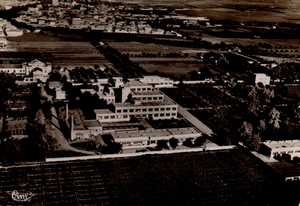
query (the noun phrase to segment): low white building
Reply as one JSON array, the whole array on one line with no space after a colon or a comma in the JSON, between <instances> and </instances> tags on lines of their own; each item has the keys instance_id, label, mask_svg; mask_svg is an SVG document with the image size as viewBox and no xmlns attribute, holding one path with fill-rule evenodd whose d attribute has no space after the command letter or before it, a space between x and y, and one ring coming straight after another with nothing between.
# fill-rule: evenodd
<instances>
[{"instance_id":1,"label":"low white building","mask_svg":"<svg viewBox=\"0 0 300 206\"><path fill-rule=\"evenodd\" d=\"M83 141L90 140L96 137L97 136L102 134L102 127L100 123L96 120L85 120L81 122L81 121L76 123L76 121L72 120L71 133L71 141Z\"/></svg>"},{"instance_id":2,"label":"low white building","mask_svg":"<svg viewBox=\"0 0 300 206\"><path fill-rule=\"evenodd\" d=\"M169 78L157 76L144 76L144 77L139 79L142 83L152 85L154 85L154 87L159 88L170 88L174 87L174 81Z\"/></svg>"},{"instance_id":3,"label":"low white building","mask_svg":"<svg viewBox=\"0 0 300 206\"><path fill-rule=\"evenodd\" d=\"M186 127L188 128L180 128L158 129L154 129L152 128L144 130L121 131L119 131L112 133L112 135L115 141L121 143L123 146L123 148L137 147L154 146L156 145L158 140L170 140L171 138L175 138L179 140L179 144L183 142L187 139L192 138L194 139L201 136L201 132L200 134L195 128L191 127Z\"/></svg>"},{"instance_id":4,"label":"low white building","mask_svg":"<svg viewBox=\"0 0 300 206\"><path fill-rule=\"evenodd\" d=\"M270 158L274 159L274 157L279 156L285 154L287 154L291 156L291 160L292 159L295 157L300 157L300 140L285 140L283 141L267 141L263 143L263 149L266 154L266 155L270 156Z\"/></svg>"},{"instance_id":5,"label":"low white building","mask_svg":"<svg viewBox=\"0 0 300 206\"><path fill-rule=\"evenodd\" d=\"M256 73L255 76L255 84L261 83L265 85L270 85L271 77L268 75L264 73Z\"/></svg>"},{"instance_id":6,"label":"low white building","mask_svg":"<svg viewBox=\"0 0 300 206\"><path fill-rule=\"evenodd\" d=\"M55 90L55 100L66 100L66 91L63 90L63 84L60 82L56 81L52 81L50 82L49 83L49 88Z\"/></svg>"},{"instance_id":7,"label":"low white building","mask_svg":"<svg viewBox=\"0 0 300 206\"><path fill-rule=\"evenodd\" d=\"M130 116L127 114L116 113L111 111L108 109L98 109L94 110L96 114L96 118L99 122L104 123L121 122L126 122L130 120Z\"/></svg>"},{"instance_id":8,"label":"low white building","mask_svg":"<svg viewBox=\"0 0 300 206\"><path fill-rule=\"evenodd\" d=\"M6 120L6 124L5 128L6 132L11 138L18 139L26 138L28 137L27 130L27 123L28 123L26 119L17 119L9 118Z\"/></svg>"},{"instance_id":9,"label":"low white building","mask_svg":"<svg viewBox=\"0 0 300 206\"><path fill-rule=\"evenodd\" d=\"M17 76L25 76L28 72L24 69L22 64L0 64L0 73L4 73L13 74Z\"/></svg>"}]
</instances>

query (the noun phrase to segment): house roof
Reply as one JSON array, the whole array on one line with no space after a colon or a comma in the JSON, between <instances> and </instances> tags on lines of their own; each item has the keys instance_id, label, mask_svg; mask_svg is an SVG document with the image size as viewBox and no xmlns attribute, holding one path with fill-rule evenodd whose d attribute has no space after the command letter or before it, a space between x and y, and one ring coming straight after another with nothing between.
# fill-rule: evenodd
<instances>
[{"instance_id":1,"label":"house roof","mask_svg":"<svg viewBox=\"0 0 300 206\"><path fill-rule=\"evenodd\" d=\"M229 205L233 206L270 205L272 201L282 196L276 194L279 189L277 179L272 170L250 153L241 148L224 150L200 152L189 152L165 154L151 154L127 157L121 157L112 159L106 158L60 162L37 163L8 167L0 167L0 205L13 205L22 204L12 199L12 192L22 194L32 194L30 205L134 205L176 205L180 206L205 205Z\"/></svg>"}]
</instances>

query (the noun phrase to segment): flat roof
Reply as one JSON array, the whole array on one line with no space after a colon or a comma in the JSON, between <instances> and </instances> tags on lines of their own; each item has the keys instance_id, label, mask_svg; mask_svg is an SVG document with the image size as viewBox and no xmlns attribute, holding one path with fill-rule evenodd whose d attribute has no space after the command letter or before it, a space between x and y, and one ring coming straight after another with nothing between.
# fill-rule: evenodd
<instances>
[{"instance_id":1,"label":"flat roof","mask_svg":"<svg viewBox=\"0 0 300 206\"><path fill-rule=\"evenodd\" d=\"M116 139L121 138L127 138L146 137L152 137L169 136L178 135L195 134L199 134L199 137L201 133L198 132L195 128L191 127L186 127L188 128L179 128L161 129L154 129L152 128L143 130L127 131L118 131L112 134Z\"/></svg>"},{"instance_id":2,"label":"flat roof","mask_svg":"<svg viewBox=\"0 0 300 206\"><path fill-rule=\"evenodd\" d=\"M117 108L118 107L133 107L131 108L137 107L135 108L146 106L163 106L172 105L176 106L177 104L174 102L172 102L168 100L165 98L163 98L163 101L151 102L142 102L138 104L132 104L128 102L124 103L115 103L115 107Z\"/></svg>"},{"instance_id":3,"label":"flat roof","mask_svg":"<svg viewBox=\"0 0 300 206\"><path fill-rule=\"evenodd\" d=\"M138 86L143 87L151 87L153 86L140 82L142 81L136 80L131 80L125 84L124 87L134 87Z\"/></svg>"},{"instance_id":4,"label":"flat roof","mask_svg":"<svg viewBox=\"0 0 300 206\"><path fill-rule=\"evenodd\" d=\"M300 140L285 140L281 141L268 141L264 142L264 144L271 148L285 148L300 147Z\"/></svg>"},{"instance_id":5,"label":"flat roof","mask_svg":"<svg viewBox=\"0 0 300 206\"><path fill-rule=\"evenodd\" d=\"M96 109L94 110L96 114L115 114L113 112L108 109Z\"/></svg>"},{"instance_id":6,"label":"flat roof","mask_svg":"<svg viewBox=\"0 0 300 206\"><path fill-rule=\"evenodd\" d=\"M84 120L84 126L88 128L95 127L101 127L101 124L96 120Z\"/></svg>"},{"instance_id":7,"label":"flat roof","mask_svg":"<svg viewBox=\"0 0 300 206\"><path fill-rule=\"evenodd\" d=\"M171 79L167 77L163 77L156 75L144 75L146 76L142 76L144 77L139 79L141 79L141 81L146 80L165 80L174 81L172 80Z\"/></svg>"}]
</instances>

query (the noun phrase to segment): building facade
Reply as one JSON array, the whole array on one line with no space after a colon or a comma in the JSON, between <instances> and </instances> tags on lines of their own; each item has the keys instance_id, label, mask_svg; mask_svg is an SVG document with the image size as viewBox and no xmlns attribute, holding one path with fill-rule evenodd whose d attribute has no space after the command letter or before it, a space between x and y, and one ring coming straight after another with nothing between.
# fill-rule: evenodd
<instances>
[{"instance_id":1,"label":"building facade","mask_svg":"<svg viewBox=\"0 0 300 206\"><path fill-rule=\"evenodd\" d=\"M158 129L154 129L152 128L143 130L121 131L116 132L112 133L112 135L115 141L121 143L123 146L123 148L133 148L149 146L155 146L157 145L157 141L162 140L167 140L167 141L173 138L176 138L179 142L179 144L190 138L194 139L201 136L201 132L200 134L195 128L191 127L186 127L188 128L178 128Z\"/></svg>"},{"instance_id":2,"label":"building facade","mask_svg":"<svg viewBox=\"0 0 300 206\"><path fill-rule=\"evenodd\" d=\"M300 140L285 140L283 141L267 141L263 143L263 150L266 155L273 159L277 157L278 156L282 156L283 154L288 155L290 155L292 161L294 158L295 157L299 157L300 159Z\"/></svg>"},{"instance_id":3,"label":"building facade","mask_svg":"<svg viewBox=\"0 0 300 206\"><path fill-rule=\"evenodd\" d=\"M28 82L27 83L39 81L46 82L48 78L49 73L52 71L52 67L50 63L45 63L39 60L35 59L33 61L21 64L1 64L0 67L0 72L6 73L13 74L19 77L24 77L24 82Z\"/></svg>"},{"instance_id":4,"label":"building facade","mask_svg":"<svg viewBox=\"0 0 300 206\"><path fill-rule=\"evenodd\" d=\"M114 104L114 111L108 110L95 110L97 120L100 122L105 122L128 121L131 117L150 118L156 120L177 118L178 107L177 104L169 99L165 98L164 94L158 89L150 85L141 82L136 80L132 80L126 83L122 89L122 101Z\"/></svg>"}]
</instances>

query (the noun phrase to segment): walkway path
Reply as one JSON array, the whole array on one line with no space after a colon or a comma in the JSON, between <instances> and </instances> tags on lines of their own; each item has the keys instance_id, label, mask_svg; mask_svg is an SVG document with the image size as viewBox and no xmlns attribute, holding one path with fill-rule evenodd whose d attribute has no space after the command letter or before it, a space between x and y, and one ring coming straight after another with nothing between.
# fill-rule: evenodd
<instances>
[{"instance_id":1,"label":"walkway path","mask_svg":"<svg viewBox=\"0 0 300 206\"><path fill-rule=\"evenodd\" d=\"M184 108L182 106L178 105L178 113L184 117L186 119L196 128L202 133L209 135L207 136L211 136L215 133L212 130L197 118L189 112ZM174 102L171 98L164 94L166 99L170 100L170 101Z\"/></svg>"}]
</instances>

